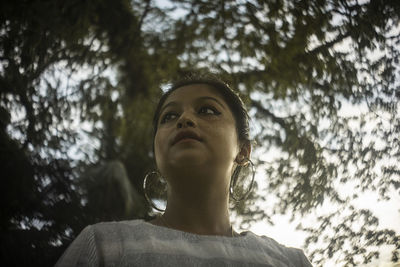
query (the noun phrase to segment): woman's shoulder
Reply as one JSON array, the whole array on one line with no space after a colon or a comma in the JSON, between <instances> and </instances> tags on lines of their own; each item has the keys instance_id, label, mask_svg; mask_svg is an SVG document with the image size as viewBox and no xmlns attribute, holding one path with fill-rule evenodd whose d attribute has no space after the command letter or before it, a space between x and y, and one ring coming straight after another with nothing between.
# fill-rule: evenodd
<instances>
[{"instance_id":1,"label":"woman's shoulder","mask_svg":"<svg viewBox=\"0 0 400 267\"><path fill-rule=\"evenodd\" d=\"M136 219L134 220L114 221L109 221L96 223L88 226L90 228L94 229L98 231L111 229L114 228L134 227L135 227L144 223L146 222L142 219Z\"/></svg>"},{"instance_id":2,"label":"woman's shoulder","mask_svg":"<svg viewBox=\"0 0 400 267\"><path fill-rule=\"evenodd\" d=\"M116 221L101 222L94 224L90 225L85 228L84 231L91 231L95 236L101 240L101 236L106 236L107 239L114 237L122 238L131 236L137 234L135 233L147 232L149 231L148 227L148 223L141 219L134 219L136 220Z\"/></svg>"},{"instance_id":3,"label":"woman's shoulder","mask_svg":"<svg viewBox=\"0 0 400 267\"><path fill-rule=\"evenodd\" d=\"M253 238L249 238L252 246L259 247L257 248L263 250L267 253L273 255L278 258L286 259L290 262L294 262L298 264L294 266L312 266L302 250L298 248L290 247L284 245L279 243L274 239L264 235L260 236L250 232L246 234Z\"/></svg>"}]
</instances>

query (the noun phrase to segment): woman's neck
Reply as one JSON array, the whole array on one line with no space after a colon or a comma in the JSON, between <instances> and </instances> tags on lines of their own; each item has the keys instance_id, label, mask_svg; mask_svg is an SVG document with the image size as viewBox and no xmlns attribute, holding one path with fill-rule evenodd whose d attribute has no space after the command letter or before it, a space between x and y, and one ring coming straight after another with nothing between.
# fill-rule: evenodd
<instances>
[{"instance_id":1,"label":"woman's neck","mask_svg":"<svg viewBox=\"0 0 400 267\"><path fill-rule=\"evenodd\" d=\"M223 235L232 236L232 231L229 216L229 180L230 173L221 173L211 172L207 172L206 167L201 170L195 171L193 169L190 171L171 174L174 179L168 179L168 196L166 209L162 219L153 221L157 224L183 231L205 235Z\"/></svg>"},{"instance_id":2,"label":"woman's neck","mask_svg":"<svg viewBox=\"0 0 400 267\"><path fill-rule=\"evenodd\" d=\"M166 210L163 216L163 222L168 225L164 225L168 227L183 231L206 235L231 235L231 227L229 218L228 201L224 201L220 199L214 199L209 196L206 198L200 199L192 195L191 196L187 195L183 196L173 194L168 198L168 202Z\"/></svg>"}]
</instances>

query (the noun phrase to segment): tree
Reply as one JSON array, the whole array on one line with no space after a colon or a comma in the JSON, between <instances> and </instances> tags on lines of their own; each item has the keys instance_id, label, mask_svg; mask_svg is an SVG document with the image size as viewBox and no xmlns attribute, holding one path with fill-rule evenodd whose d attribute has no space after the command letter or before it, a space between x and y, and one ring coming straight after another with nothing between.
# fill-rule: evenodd
<instances>
[{"instance_id":1,"label":"tree","mask_svg":"<svg viewBox=\"0 0 400 267\"><path fill-rule=\"evenodd\" d=\"M396 164L399 153L398 133L399 129L399 82L398 78L399 66L399 4L386 1L294 1L189 1L172 1L175 5L186 12L175 23L178 39L187 44L182 51L183 64L187 66L209 66L226 75L233 85L249 96L248 100L262 129L257 133L256 140L263 145L261 151L266 152L272 148L282 151L279 157L259 160L266 172L268 192L277 196L279 200L270 214L257 213L257 218L267 218L273 214L294 211L294 216L306 214L317 207L330 202L338 207L334 212L318 218L318 225L312 229L298 226L310 232L307 244L311 248L314 242L324 249L316 249L310 254L315 264L323 264L326 258L337 257L338 261L353 266L368 262L379 254L376 248L383 244L392 245L394 262L398 261L399 245L399 235L391 229L378 229L378 219L368 210L357 210L351 202L367 190L379 192L382 200L388 199L391 193L399 189L399 168ZM367 110L356 116L343 116L341 106L368 106ZM355 192L351 196L343 194L338 190L346 186L354 186ZM244 222L254 219L254 210L245 215ZM355 222L363 226L356 231ZM375 128L369 128L371 123L377 124Z\"/></svg>"},{"instance_id":2,"label":"tree","mask_svg":"<svg viewBox=\"0 0 400 267\"><path fill-rule=\"evenodd\" d=\"M61 252L84 225L102 220L151 216L150 209L140 196L144 174L155 165L152 161L150 118L156 98L162 93L158 86L183 75L190 69L210 68L222 76L243 95L259 126L254 137L259 144L259 156L273 149L281 152L274 158L258 157L258 168L266 171L268 193L280 199L270 211L257 208L256 202L265 198L265 194L254 194L245 202L234 207L244 224L260 220L273 220L273 214L293 212L294 217L304 215L323 205L332 204L347 212L326 214L318 218L316 227L300 226L311 233L306 245L324 244L325 249L310 251L314 264L323 264L326 258L335 258L351 267L379 255L376 248L385 244L394 245L392 262L398 261L399 235L391 229L378 229L379 221L369 210L359 210L351 204L356 195L343 195L340 186L355 186L355 192L375 191L385 200L400 184L398 161L399 151L398 132L400 125L398 110L399 100L399 24L400 4L393 1L287 1L230 1L172 0L162 7L150 0L118 1L38 1L2 3L0 48L1 76L0 112L2 160L6 176L3 180L1 231L7 238L1 244L2 257L12 255L9 266L25 260L42 265L52 265ZM76 139L81 135L72 126L78 115L80 123L90 125L85 134L94 148L80 147L79 159L71 159L71 146L86 142ZM112 187L126 195L114 200L121 203L121 209L112 209L98 201L104 189ZM343 115L343 106L367 107L357 116ZM17 257L21 243L30 252L28 257ZM361 225L360 229L353 228L355 222Z\"/></svg>"},{"instance_id":3,"label":"tree","mask_svg":"<svg viewBox=\"0 0 400 267\"><path fill-rule=\"evenodd\" d=\"M84 226L104 218L101 207L96 210L88 203L86 185L91 182L81 182L78 177L93 174L93 164L115 159L115 143L112 126L121 123L121 119L113 119L118 107L109 96L121 90L127 106L130 101L137 101L159 82L161 76L152 68L156 59L161 63L168 58L151 57L144 48L141 33L141 16L133 12L128 1L39 1L14 1L1 4L1 41L0 48L1 72L0 82L1 86L0 103L2 176L1 255L4 264L8 266L34 265L51 266L70 242ZM79 142L79 133L72 125L78 120L92 124L91 137L102 140L102 146L84 152L80 159L72 161L70 148ZM140 210L136 215L132 209L127 209L128 214L121 215L121 211L115 209L115 214L108 214L107 218L144 216L142 211L149 209L143 202L135 211ZM118 71L118 83L113 85L107 75L110 65ZM147 153L142 154L145 148L128 152L138 158L147 159ZM115 166L121 166L112 162L104 167L110 169L111 177L115 174ZM132 131L132 125L125 125L125 131ZM135 175L140 171L133 169Z\"/></svg>"}]
</instances>

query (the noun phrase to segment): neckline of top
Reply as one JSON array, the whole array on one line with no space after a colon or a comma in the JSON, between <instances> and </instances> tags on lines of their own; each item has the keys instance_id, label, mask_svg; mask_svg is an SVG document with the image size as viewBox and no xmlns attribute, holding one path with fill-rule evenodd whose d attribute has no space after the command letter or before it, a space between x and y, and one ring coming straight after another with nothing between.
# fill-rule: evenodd
<instances>
[{"instance_id":1,"label":"neckline of top","mask_svg":"<svg viewBox=\"0 0 400 267\"><path fill-rule=\"evenodd\" d=\"M240 239L247 236L252 232L246 231L242 232L237 234L237 235L230 237L232 236L212 235L207 235L197 234L180 230L172 228L169 228L165 226L156 225L142 219L139 220L143 225L156 229L161 230L166 230L174 232L179 233L182 235L190 236L199 238L214 239L218 239L222 238L227 239Z\"/></svg>"}]
</instances>

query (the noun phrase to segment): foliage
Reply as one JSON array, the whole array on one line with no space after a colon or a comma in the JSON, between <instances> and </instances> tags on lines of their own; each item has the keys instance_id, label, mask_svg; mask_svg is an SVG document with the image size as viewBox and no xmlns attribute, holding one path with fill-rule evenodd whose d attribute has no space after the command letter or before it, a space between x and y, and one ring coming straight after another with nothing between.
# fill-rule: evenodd
<instances>
[{"instance_id":1,"label":"foliage","mask_svg":"<svg viewBox=\"0 0 400 267\"><path fill-rule=\"evenodd\" d=\"M39 1L16 1L1 4L1 44L0 48L1 72L0 82L1 86L0 104L2 173L1 256L5 265L10 266L32 265L51 266L69 243L85 225L104 219L103 207L96 205L96 199L88 200L87 196L94 191L84 186L90 184L90 178L81 182L76 177L92 176L94 167L87 168L84 166L101 165L104 161L116 159L116 134L126 139L133 130L131 125L125 125L136 121L125 121L115 115L122 103L132 112L139 112L139 107L131 108L129 104L140 99L139 95L146 93L161 81L153 66L158 62L162 63L166 59L148 55L144 50L140 32L140 17L134 15L127 1ZM146 140L131 140L125 144L131 149L125 151L127 170L137 176L151 163L144 160L148 154L146 148L132 149L136 145L150 143ZM89 137L102 141L100 146L80 147L79 159L72 160L71 147L81 143L79 130L74 125L85 122L93 125ZM129 214L113 209L114 214L107 214L107 219L124 217L131 218L142 216L147 207L142 203L136 210L128 209ZM113 85L107 74L112 67L118 70L118 82ZM110 171L110 178L98 179L105 181L106 186L115 186L114 171ZM120 94L120 105L111 99L111 94ZM103 167L112 170L120 165L111 163ZM147 131L146 127L136 124L136 130ZM133 116L133 120L150 119L146 117ZM143 159L135 162L136 166L129 160ZM100 191L104 186L95 185Z\"/></svg>"},{"instance_id":2,"label":"foliage","mask_svg":"<svg viewBox=\"0 0 400 267\"><path fill-rule=\"evenodd\" d=\"M8 265L52 265L75 235L87 224L103 220L126 219L151 216L150 209L141 196L143 177L155 165L152 161L150 120L156 99L161 93L158 86L184 74L189 69L209 68L218 73L243 95L255 119L254 137L260 146L256 149L258 168L266 173L267 181L258 181L259 190L266 182L266 191L253 192L248 200L236 206L235 210L245 224L260 220L273 221L273 214L293 212L293 217L307 215L316 208L327 204L338 208L331 213L319 216L315 227L298 226L309 233L307 244L314 264L323 265L328 257L348 266L354 266L379 256L378 248L383 245L393 245L393 262L398 261L399 235L390 229L379 229L379 219L368 210L357 209L352 202L363 192L378 192L383 200L388 200L393 192L398 193L400 182L398 133L400 128L399 107L399 25L400 3L393 1L298 0L294 1L275 0L231 1L172 0L163 4L149 0L54 1L36 0L2 3L0 17L0 86L0 141L2 165L2 182L1 254ZM265 199L265 193L276 196L279 201L268 211L258 208L257 201ZM357 193L347 195L340 189L352 186ZM345 114L350 106L359 109L358 114Z\"/></svg>"},{"instance_id":3,"label":"foliage","mask_svg":"<svg viewBox=\"0 0 400 267\"><path fill-rule=\"evenodd\" d=\"M383 244L392 245L394 262L398 261L398 234L389 229L379 229L375 220L361 220L365 217L364 210L353 209L349 218L339 211L352 207L352 201L365 191L379 192L382 201L389 199L391 194L399 189L399 168L396 164L400 150L398 137L400 117L398 113L399 107L399 3L383 1L370 1L363 3L352 1L224 1L217 2L189 1L172 1L180 8L187 11L175 24L179 37L189 42L182 56L183 64L200 66L210 66L227 77L236 88L242 89L242 93L249 96L248 101L261 128L256 134L256 139L261 145L260 154L278 150L278 156L259 157L259 167L265 169L267 180L267 193L276 195L279 200L270 213L264 212L263 218L279 213L295 211L294 216L303 215L324 204L339 207L331 214L324 214L312 229L299 226L309 232L310 236L306 244L311 248L315 242L327 248L314 250L311 254L315 263L323 265L327 258L337 258L338 262L350 266L366 263L379 255L378 248ZM357 115L345 114L347 107L356 107L360 110ZM349 249L344 250L342 242L334 242L339 237L350 243ZM366 250L357 249L357 240L365 240ZM354 194L348 195L340 191L347 187L354 187ZM244 222L251 221L256 211L245 214ZM364 225L360 230L348 226L352 223ZM331 218L330 223L343 222L328 227L325 218Z\"/></svg>"}]
</instances>

